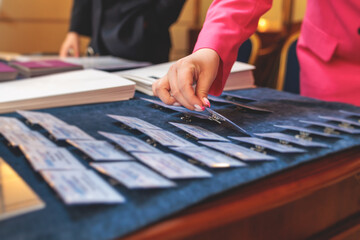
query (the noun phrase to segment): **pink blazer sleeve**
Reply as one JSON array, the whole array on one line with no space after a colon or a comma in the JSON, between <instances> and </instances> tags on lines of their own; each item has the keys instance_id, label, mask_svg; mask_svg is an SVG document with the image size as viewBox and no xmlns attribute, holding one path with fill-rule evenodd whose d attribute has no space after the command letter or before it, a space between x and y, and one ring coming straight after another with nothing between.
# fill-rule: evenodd
<instances>
[{"instance_id":1,"label":"pink blazer sleeve","mask_svg":"<svg viewBox=\"0 0 360 240\"><path fill-rule=\"evenodd\" d=\"M240 45L254 33L257 27L258 21L261 15L271 8L272 0L214 0L208 11L204 25L200 33L194 49L194 52L202 48L209 48L214 50L219 54L221 61L217 76L213 84L210 89L209 93L213 95L220 95L223 89L230 72L232 66L236 59L238 51Z\"/></svg>"}]
</instances>

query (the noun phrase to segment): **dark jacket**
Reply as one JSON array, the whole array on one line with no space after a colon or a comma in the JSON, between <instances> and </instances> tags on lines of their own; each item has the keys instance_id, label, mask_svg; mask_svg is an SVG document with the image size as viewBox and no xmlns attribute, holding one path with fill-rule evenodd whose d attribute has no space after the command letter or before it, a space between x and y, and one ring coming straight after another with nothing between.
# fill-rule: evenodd
<instances>
[{"instance_id":1,"label":"dark jacket","mask_svg":"<svg viewBox=\"0 0 360 240\"><path fill-rule=\"evenodd\" d=\"M102 55L111 55L133 60L142 61L149 61L153 63L159 63L168 61L169 50L171 46L170 36L168 30L171 24L176 21L186 0L74 0L70 27L70 31L77 32L78 34L91 37L91 41L90 46L94 49L95 53Z\"/></svg>"}]
</instances>

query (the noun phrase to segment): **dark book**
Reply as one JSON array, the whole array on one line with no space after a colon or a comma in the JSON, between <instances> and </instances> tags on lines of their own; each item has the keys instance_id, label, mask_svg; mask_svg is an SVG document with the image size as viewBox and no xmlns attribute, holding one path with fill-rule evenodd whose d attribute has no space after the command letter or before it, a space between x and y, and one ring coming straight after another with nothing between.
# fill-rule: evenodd
<instances>
[{"instance_id":1,"label":"dark book","mask_svg":"<svg viewBox=\"0 0 360 240\"><path fill-rule=\"evenodd\" d=\"M130 60L112 56L97 56L75 57L71 57L61 58L56 55L39 55L41 56L36 55L32 56L32 55L26 56L28 55L20 55L22 56L17 56L14 60L19 62L32 61L56 60L60 60L69 63L77 65L82 65L84 69L94 69L101 70L109 72L119 71L132 69L149 66L152 63L148 62L143 62Z\"/></svg>"},{"instance_id":2,"label":"dark book","mask_svg":"<svg viewBox=\"0 0 360 240\"><path fill-rule=\"evenodd\" d=\"M10 65L15 68L18 69L19 73L25 76L25 77L29 77L45 75L70 71L83 69L83 66L81 65L70 63L59 60L43 60L39 61L30 61L22 62L14 61L16 62L11 62Z\"/></svg>"},{"instance_id":3,"label":"dark book","mask_svg":"<svg viewBox=\"0 0 360 240\"><path fill-rule=\"evenodd\" d=\"M18 73L19 72L15 69L5 64L0 62L0 81L12 80L15 79Z\"/></svg>"}]
</instances>

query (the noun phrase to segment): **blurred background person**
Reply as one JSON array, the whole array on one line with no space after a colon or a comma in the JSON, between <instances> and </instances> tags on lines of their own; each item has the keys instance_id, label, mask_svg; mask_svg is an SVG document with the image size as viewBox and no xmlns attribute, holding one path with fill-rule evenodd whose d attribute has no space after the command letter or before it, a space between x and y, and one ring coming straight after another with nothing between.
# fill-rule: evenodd
<instances>
[{"instance_id":1,"label":"blurred background person","mask_svg":"<svg viewBox=\"0 0 360 240\"><path fill-rule=\"evenodd\" d=\"M88 54L93 55L110 55L136 61L148 61L154 63L168 62L169 52L171 45L171 41L169 33L169 28L177 19L186 0L108 0L104 1L100 0L74 0L69 31L61 47L59 55L62 57L71 56L79 57L80 41L80 35L92 37L88 49Z\"/></svg>"}]
</instances>

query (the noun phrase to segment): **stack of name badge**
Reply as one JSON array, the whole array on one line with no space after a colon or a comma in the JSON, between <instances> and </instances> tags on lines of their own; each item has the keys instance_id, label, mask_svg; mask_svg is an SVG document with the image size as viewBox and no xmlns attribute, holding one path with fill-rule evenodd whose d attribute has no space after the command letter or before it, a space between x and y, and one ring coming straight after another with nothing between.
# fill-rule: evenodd
<instances>
[{"instance_id":1,"label":"stack of name badge","mask_svg":"<svg viewBox=\"0 0 360 240\"><path fill-rule=\"evenodd\" d=\"M267 151L276 154L300 154L308 151L299 147L322 148L328 148L329 144L313 141L310 135L314 135L322 138L337 139L341 138L341 133L354 134L360 134L360 121L356 117L360 118L360 114L344 112L343 112L354 119L342 117L320 116L319 117L334 123L319 121L300 120L300 122L309 125L303 127L299 126L277 125L276 126L287 130L300 132L298 135L294 136L278 132L272 133L254 133L255 137L247 137L227 136L231 139L242 144L249 145L249 148L241 146L198 126L178 123L170 123L191 135L198 140L202 140L199 143L237 158L247 163L255 161L271 161L277 158L267 155ZM178 147L172 149L184 155L190 156L201 162L211 166L217 166L216 162L211 163L205 162L208 159L203 157L207 154L208 158L216 159L217 152L211 152L206 148L202 148L197 147ZM273 140L278 140L279 143L263 139L258 137L262 137ZM319 128L323 131L312 129L313 126ZM289 144L299 145L295 147ZM223 166L231 166L231 164L225 165Z\"/></svg>"},{"instance_id":2,"label":"stack of name badge","mask_svg":"<svg viewBox=\"0 0 360 240\"><path fill-rule=\"evenodd\" d=\"M136 162L119 162L115 163L92 163L91 165L99 171L115 179L121 183L128 188L133 189L163 188L173 187L177 185L173 182L156 173ZM133 155L136 153L163 154L161 151L144 142L140 140L135 137L126 135L103 132L98 133L114 142L117 145L126 151Z\"/></svg>"},{"instance_id":3,"label":"stack of name badge","mask_svg":"<svg viewBox=\"0 0 360 240\"><path fill-rule=\"evenodd\" d=\"M191 121L190 117L195 117L201 119L207 119L213 121L214 121L220 124L223 122L227 123L229 125L234 129L246 135L252 136L251 135L251 134L227 118L215 111L209 108L206 108L207 111L201 112L192 111L183 107L177 106L173 106L167 105L159 101L150 99L142 98L141 97L142 100L153 103L156 107L157 106L163 107L184 114L184 115L183 119L188 122L192 122ZM266 110L262 110L259 112L271 112L267 110ZM254 111L258 111L260 110L256 110ZM253 107L252 110L254 110Z\"/></svg>"},{"instance_id":4,"label":"stack of name badge","mask_svg":"<svg viewBox=\"0 0 360 240\"><path fill-rule=\"evenodd\" d=\"M121 122L126 125L143 133L150 137L153 140L159 143L164 146L169 147L186 147L195 146L195 145L188 141L168 131L162 129L154 125L135 117L131 117L114 115L107 115L110 117L116 120Z\"/></svg>"},{"instance_id":5,"label":"stack of name badge","mask_svg":"<svg viewBox=\"0 0 360 240\"><path fill-rule=\"evenodd\" d=\"M129 162L91 163L91 165L99 171L115 179L128 188L133 189L164 188L173 187L177 184L171 180L202 178L211 177L211 174L169 153L165 153L145 142L135 137L121 134L117 134L99 131L99 133L113 142L136 158L140 162ZM147 122L137 118L124 116L110 115L109 116L119 121L132 128L147 134L151 137L155 138L154 140L165 146L193 146L193 144L175 135Z\"/></svg>"},{"instance_id":6,"label":"stack of name badge","mask_svg":"<svg viewBox=\"0 0 360 240\"><path fill-rule=\"evenodd\" d=\"M265 155L240 146L232 143L227 139L198 126L187 124L175 123L171 122L169 123L177 127L186 132L194 137L198 140L203 140L198 142L209 147L220 151L230 155L241 160L245 162L258 161L268 161L275 160L275 158L271 156ZM213 168L230 167L241 167L247 165L232 158L210 149L206 147L200 147L196 146L191 148L182 147L178 148L171 148L180 153L188 156L193 158L198 161L208 166Z\"/></svg>"},{"instance_id":7,"label":"stack of name badge","mask_svg":"<svg viewBox=\"0 0 360 240\"><path fill-rule=\"evenodd\" d=\"M291 132L299 132L295 136L281 132L259 133L248 133L251 137L230 136L226 138L199 126L181 123L171 122L168 123L177 128L179 132L186 132L186 137L198 142L197 145L175 134L136 117L113 115L108 116L141 133L150 138L145 141L137 137L121 134L99 131L100 135L111 141L97 140L80 129L65 122L48 113L24 111L18 111L29 123L41 126L47 131L55 142L51 141L39 132L33 131L16 118L0 117L0 132L7 140L11 146L19 148L24 154L35 171L39 172L44 178L58 193L66 204L77 204L122 203L126 199L116 191L102 178L87 168L73 155L64 147L58 147L56 143L60 142L69 144L85 155L91 161L90 166L99 172L114 179L129 189L140 189L171 188L177 185L175 181L186 179L202 179L212 177L211 173L202 168L206 167L212 169L220 169L238 167L246 167L255 162L265 162L277 160L277 155L288 154L302 154L307 152L307 147L313 149L330 147L329 142L338 140L344 134L360 134L360 114L342 111L342 115L334 117L330 116L319 116L319 120L300 120L300 126L280 125L275 126ZM190 157L190 163L180 156ZM321 142L322 137L328 140L326 144ZM159 143L162 147L156 149L155 145ZM315 141L312 136L321 140Z\"/></svg>"},{"instance_id":8,"label":"stack of name badge","mask_svg":"<svg viewBox=\"0 0 360 240\"><path fill-rule=\"evenodd\" d=\"M289 131L297 131L300 133L294 136L279 132L265 133L249 133L221 115L211 109L207 109L212 115L211 119L228 122L237 128L237 129L251 137L245 137L229 136L236 144L220 136L216 136L211 132L197 126L187 124L173 123L169 123L185 131L199 141L199 143L225 153L246 162L259 161L271 161L277 158L267 155L267 150L274 154L299 154L307 152L306 148L328 148L329 144L318 141L313 141L311 135L322 138L337 139L341 138L340 134L360 134L360 124L359 120L360 114L343 111L340 111L347 116L342 117L318 116L330 122L302 120L299 122L307 124L307 126L274 125ZM216 156L217 152L210 154L208 148L192 147L186 146L184 147L171 147L171 149L185 155L192 157L206 165L220 166L216 162L210 163L206 163L205 155L212 156ZM212 98L210 96L210 100L221 103L243 106L235 102L221 98L216 97ZM183 111L179 107L165 106L155 100L143 99L157 105L181 112ZM272 112L268 110L257 108L244 107L256 111ZM225 97L238 98L238 95L231 95ZM244 144L248 146L244 147L238 144ZM231 164L224 164L224 166L231 166ZM278 140L278 143L269 140ZM245 99L248 101L253 101L253 99ZM295 148L292 144L299 146Z\"/></svg>"},{"instance_id":9,"label":"stack of name badge","mask_svg":"<svg viewBox=\"0 0 360 240\"><path fill-rule=\"evenodd\" d=\"M342 116L337 115L336 117L332 116L317 116L321 119L326 120L328 122L315 120L314 121L306 120L300 120L300 123L305 124L307 126L281 125L274 125L287 131L298 132L295 136L277 132L265 133L255 133L256 136L276 140L278 140L280 144L261 139L253 139L233 137L233 139L243 142L245 142L257 145L257 148L266 148L280 152L301 152L301 149L295 148L289 144L294 144L302 147L319 148L330 148L329 144L318 142L320 141L314 141L312 136L319 138L326 138L336 140L341 139L343 134L360 134L360 113L349 112L340 110Z\"/></svg>"},{"instance_id":10,"label":"stack of name badge","mask_svg":"<svg viewBox=\"0 0 360 240\"><path fill-rule=\"evenodd\" d=\"M299 122L307 126L281 125L274 125L277 127L282 128L287 130L296 131L300 133L294 137L303 140L308 140L308 142L313 138L309 136L311 135L322 137L337 139L342 138L342 134L360 134L360 122L352 119L346 118L346 116L335 116L337 117L329 116L318 116L321 120L300 120ZM357 113L352 113L350 112L340 111L353 118L356 118ZM264 137L274 138L274 136L269 136L265 133ZM295 142L300 145L300 142ZM292 140L286 139L290 142ZM258 134L259 137L262 134ZM326 122L322 120L328 121ZM320 143L316 143L317 145ZM281 140L280 138L277 139ZM280 137L283 138L283 136ZM304 143L304 141L301 142Z\"/></svg>"},{"instance_id":11,"label":"stack of name badge","mask_svg":"<svg viewBox=\"0 0 360 240\"><path fill-rule=\"evenodd\" d=\"M236 160L230 157L220 153L212 150L205 147L193 146L195 147L173 147L172 150L192 158L208 167L213 168L241 167L247 166L246 164ZM229 140L198 126L193 125L169 122L174 126L186 132L197 140L204 140L219 141L228 142Z\"/></svg>"},{"instance_id":12,"label":"stack of name badge","mask_svg":"<svg viewBox=\"0 0 360 240\"><path fill-rule=\"evenodd\" d=\"M150 137L152 141L157 142L173 151L189 157L194 161L210 168L246 167L246 164L233 158L216 151L204 147L200 147L172 133L162 129L154 125L140 119L133 117L113 115L108 116L119 121L126 125L143 133ZM146 152L138 153L132 153L138 160L154 169L166 177L172 179L177 179L182 176L177 176L175 172L160 166L170 165L185 168L184 161L172 154L160 153L156 153L146 150ZM218 143L229 143L229 140L207 130L197 126L186 124L175 123L171 122L170 124L183 130L198 140L222 141ZM242 157L241 160L274 160L275 158L244 148L234 157L243 156L247 156L247 158ZM119 135L115 136L108 133L100 133L120 144L124 143L126 139L119 140L121 137ZM189 168L190 169L186 169L190 177L190 173L196 171ZM198 177L201 177L200 173L197 169ZM180 168L176 171L179 175ZM185 173L185 169L180 171ZM203 175L202 177L208 176L210 175Z\"/></svg>"},{"instance_id":13,"label":"stack of name badge","mask_svg":"<svg viewBox=\"0 0 360 240\"><path fill-rule=\"evenodd\" d=\"M88 169L73 155L65 147L59 147L39 132L33 131L16 118L4 117L0 117L0 132L7 140L11 146L19 148L23 153L35 171L42 175L47 182L59 195L66 204L94 204L117 203L121 203L125 201L124 197L118 193L106 182L92 171ZM25 117L30 124L37 124L41 126L48 126L52 124L58 126L66 126L66 123L48 113L21 111L17 112Z\"/></svg>"}]
</instances>

